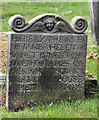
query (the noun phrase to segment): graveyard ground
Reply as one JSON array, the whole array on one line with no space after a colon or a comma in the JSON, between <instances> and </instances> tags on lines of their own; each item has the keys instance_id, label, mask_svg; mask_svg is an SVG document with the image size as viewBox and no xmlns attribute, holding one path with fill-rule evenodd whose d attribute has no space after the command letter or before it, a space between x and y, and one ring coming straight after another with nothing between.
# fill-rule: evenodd
<instances>
[{"instance_id":1,"label":"graveyard ground","mask_svg":"<svg viewBox=\"0 0 99 120\"><path fill-rule=\"evenodd\" d=\"M99 59L98 55L97 54L97 47L91 39L90 19L89 12L88 3L75 3L71 2L67 3L42 3L26 3L20 2L22 3L18 3L12 2L14 3L7 2L6 3L2 3L2 5L0 7L2 7L2 31L0 31L1 32L6 32L11 31L11 30L8 25L8 19L15 14L19 14L23 15L26 21L27 22L36 16L40 14L47 13L54 13L59 15L66 19L69 23L71 23L70 22L74 16L83 16L88 22L88 28L85 33L88 35L88 39L86 63L86 70L97 78L97 59ZM9 111L9 113L5 108L5 104L4 106L0 106L0 119L1 117L6 118L29 118L27 117L34 118L97 118L97 98L96 96L90 97L86 96L88 97L83 100L78 100L74 102L70 102L62 101L59 103L55 104L51 103L52 104L47 104L30 108L26 108L22 111L21 109L19 112L13 112ZM0 66L2 63L2 68L0 69L2 72L6 72L7 52L7 41L8 43L7 34L2 33L4 34L1 35L0 33L0 58L2 58L0 61Z\"/></svg>"},{"instance_id":2,"label":"graveyard ground","mask_svg":"<svg viewBox=\"0 0 99 120\"><path fill-rule=\"evenodd\" d=\"M10 112L12 111L8 112L5 108L6 107L0 107L0 110L3 112L1 113L3 118L97 118L97 100L96 98L90 99L78 100L74 102L70 102L62 101L60 103L54 104L52 103L48 105L49 104L44 104L41 106L32 107L31 109L27 107L27 109L26 107L23 111L21 110L17 111L19 112Z\"/></svg>"}]
</instances>

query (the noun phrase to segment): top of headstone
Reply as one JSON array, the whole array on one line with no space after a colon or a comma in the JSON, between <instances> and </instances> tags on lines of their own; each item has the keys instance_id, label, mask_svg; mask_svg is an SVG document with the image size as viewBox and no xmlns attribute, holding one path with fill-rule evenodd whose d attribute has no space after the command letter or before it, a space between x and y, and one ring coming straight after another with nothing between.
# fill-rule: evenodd
<instances>
[{"instance_id":1,"label":"top of headstone","mask_svg":"<svg viewBox=\"0 0 99 120\"><path fill-rule=\"evenodd\" d=\"M25 23L25 21L24 17L18 14L15 15L10 18L9 23L10 26L13 31L20 33L37 33L35 32L42 33L73 33L80 34L84 32L87 28L88 25L86 20L83 17L79 16L74 17L71 22L71 25L64 19L61 17L55 14L45 13L47 14L42 14L34 18L27 23Z\"/></svg>"}]
</instances>

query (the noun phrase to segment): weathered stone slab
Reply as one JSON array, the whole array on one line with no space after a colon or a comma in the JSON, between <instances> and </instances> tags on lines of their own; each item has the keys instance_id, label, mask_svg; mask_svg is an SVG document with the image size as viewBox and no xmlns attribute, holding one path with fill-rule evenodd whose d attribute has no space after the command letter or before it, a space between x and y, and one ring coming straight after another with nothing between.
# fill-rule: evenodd
<instances>
[{"instance_id":1,"label":"weathered stone slab","mask_svg":"<svg viewBox=\"0 0 99 120\"><path fill-rule=\"evenodd\" d=\"M89 6L90 14L91 24L92 38L95 42L95 43L99 44L99 13L98 15L99 11L99 0L89 0Z\"/></svg>"},{"instance_id":2,"label":"weathered stone slab","mask_svg":"<svg viewBox=\"0 0 99 120\"><path fill-rule=\"evenodd\" d=\"M6 104L8 109L13 109L15 110L21 107L22 107L23 104L32 106L32 105L40 102L41 101L50 102L54 102L65 99L69 100L82 99L84 98L84 87L85 75L86 57L87 39L87 35L82 33L78 34L76 29L73 30L71 26L67 24L68 25L59 29L60 25L64 25L61 16L55 24L51 29L51 27L47 28L47 25L42 27L46 27L38 32L35 29L40 30L36 27L32 27L28 29L27 30L26 28L27 32L23 30L25 28L22 28L23 32L19 33L20 32L17 29L12 26L11 28L17 32L18 32L18 33L14 33L14 32L9 33L9 41L8 62L7 79L7 83ZM50 17L54 18L54 23L55 22L56 18L54 14L43 15L43 21L44 20L48 22L53 21L52 19L47 19ZM60 19L62 24L56 26L56 24L60 21ZM72 25L74 24L75 18L73 19ZM41 24L40 21L38 27L42 25ZM40 19L41 22L42 20L42 19L38 18ZM79 17L80 19L81 21L81 17Z\"/></svg>"}]
</instances>

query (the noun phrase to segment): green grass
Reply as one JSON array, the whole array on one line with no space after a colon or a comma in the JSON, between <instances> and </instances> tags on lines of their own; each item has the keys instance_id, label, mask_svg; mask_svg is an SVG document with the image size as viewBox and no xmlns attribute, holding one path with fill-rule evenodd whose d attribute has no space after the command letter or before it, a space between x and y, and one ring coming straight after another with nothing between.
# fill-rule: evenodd
<instances>
[{"instance_id":1,"label":"green grass","mask_svg":"<svg viewBox=\"0 0 99 120\"><path fill-rule=\"evenodd\" d=\"M90 24L89 11L88 4L87 2L83 3L77 2L78 3L70 2L54 2L56 3L52 2L51 3L47 2L36 2L38 3L33 2L29 3L31 2L26 2L22 3L24 2L19 3L15 2L9 3L9 1L6 5L6 3L1 3L3 4L2 9L2 17L5 18L2 22L2 31L5 32L9 31L8 28L9 28L8 23L9 18L15 14L20 14L25 17L26 22L27 22L38 15L46 13L52 13L57 14L64 18L65 19L70 23L73 17L77 16L83 16L88 22L88 24ZM67 11L73 11L73 13L69 15L66 14ZM79 12L83 14L80 15ZM56 9L57 8L59 9Z\"/></svg>"},{"instance_id":2,"label":"green grass","mask_svg":"<svg viewBox=\"0 0 99 120\"><path fill-rule=\"evenodd\" d=\"M2 22L2 32L9 32L8 19L15 14L20 14L25 17L26 23L30 20L38 15L45 13L52 13L60 15L62 17L70 23L73 17L77 16L81 16L85 18L88 22L88 29L86 30L90 30L90 20L88 2L84 3L78 2L80 3L68 2L63 2L56 3L58 2L47 3L49 2L33 3L35 2L27 3L23 2L19 3L11 2L13 3L8 2L10 3L1 3L3 4L2 9L2 17L5 18ZM9 111L9 112L4 108L6 107L0 107L0 108L2 111L0 114L3 118L40 118L96 118L97 116L97 101L96 97L94 98L86 98L83 100L78 100L74 102L61 101L60 103L49 105L48 104L40 106L33 107L32 109L28 108L25 108L22 112L21 110L18 112L13 112ZM97 60L91 58L86 60L86 70L93 74L96 78L97 76ZM91 39L91 33L87 33L88 37L87 51L87 55L88 55L92 52L96 53L96 48L93 48L90 46L95 44L94 43ZM73 11L73 13L68 15L65 13L68 11ZM57 8L59 9L56 9Z\"/></svg>"},{"instance_id":3,"label":"green grass","mask_svg":"<svg viewBox=\"0 0 99 120\"><path fill-rule=\"evenodd\" d=\"M97 59L95 59L89 58L91 59L86 59L86 70L90 72L90 74L91 72L93 76L94 75L97 79ZM97 53L97 48L93 48L90 46L96 44L92 41L91 36L91 34L88 34L87 48L87 55L89 55L91 53Z\"/></svg>"},{"instance_id":4,"label":"green grass","mask_svg":"<svg viewBox=\"0 0 99 120\"><path fill-rule=\"evenodd\" d=\"M9 111L9 112L4 108L6 107L0 107L1 110L2 108L2 118L97 118L97 99L95 98L87 99L74 101L70 102L62 101L56 104L42 104L42 106L39 106L41 105L31 108L26 107L23 111L21 110L20 110L17 112L13 112Z\"/></svg>"}]
</instances>

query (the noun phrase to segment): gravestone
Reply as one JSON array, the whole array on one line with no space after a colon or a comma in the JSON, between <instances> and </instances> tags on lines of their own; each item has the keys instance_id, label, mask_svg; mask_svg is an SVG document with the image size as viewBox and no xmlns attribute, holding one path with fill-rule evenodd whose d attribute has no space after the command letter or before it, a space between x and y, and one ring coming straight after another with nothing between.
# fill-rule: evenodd
<instances>
[{"instance_id":1,"label":"gravestone","mask_svg":"<svg viewBox=\"0 0 99 120\"><path fill-rule=\"evenodd\" d=\"M99 44L99 0L89 0L89 6L90 14L91 24L92 38L95 43Z\"/></svg>"},{"instance_id":2,"label":"gravestone","mask_svg":"<svg viewBox=\"0 0 99 120\"><path fill-rule=\"evenodd\" d=\"M9 23L10 26L14 32L10 32L9 35L8 56L7 79L6 105L8 109L12 109L15 111L25 105L31 106L37 104L41 102L56 102L62 100L70 100L83 99L84 97L85 68L86 64L86 57L87 39L87 35L83 33L87 27L87 21L82 17L78 16L73 18L71 22L71 25L65 20L61 17L57 15L53 14L43 14L34 18L27 23L26 24L24 18L20 15L15 15L10 18Z\"/></svg>"}]
</instances>

